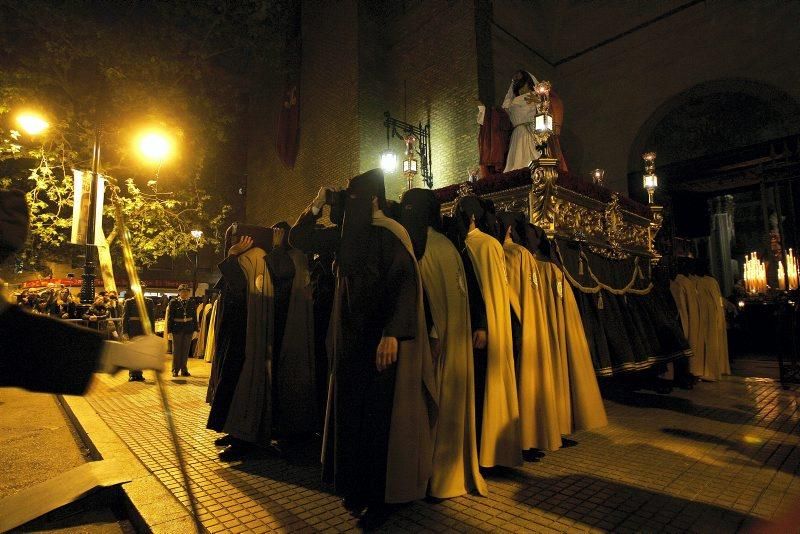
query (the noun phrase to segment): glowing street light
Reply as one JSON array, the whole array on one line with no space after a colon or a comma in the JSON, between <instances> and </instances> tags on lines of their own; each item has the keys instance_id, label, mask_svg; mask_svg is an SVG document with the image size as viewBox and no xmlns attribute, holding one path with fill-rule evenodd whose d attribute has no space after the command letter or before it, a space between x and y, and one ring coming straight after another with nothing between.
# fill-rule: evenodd
<instances>
[{"instance_id":1,"label":"glowing street light","mask_svg":"<svg viewBox=\"0 0 800 534\"><path fill-rule=\"evenodd\" d=\"M139 149L141 154L147 159L156 162L162 162L170 153L172 146L171 141L163 134L156 132L150 132L143 135L139 140Z\"/></svg>"},{"instance_id":2,"label":"glowing street light","mask_svg":"<svg viewBox=\"0 0 800 534\"><path fill-rule=\"evenodd\" d=\"M24 131L30 135L37 135L41 133L49 127L49 123L45 119L38 115L31 113L22 113L17 118L17 122Z\"/></svg>"}]
</instances>

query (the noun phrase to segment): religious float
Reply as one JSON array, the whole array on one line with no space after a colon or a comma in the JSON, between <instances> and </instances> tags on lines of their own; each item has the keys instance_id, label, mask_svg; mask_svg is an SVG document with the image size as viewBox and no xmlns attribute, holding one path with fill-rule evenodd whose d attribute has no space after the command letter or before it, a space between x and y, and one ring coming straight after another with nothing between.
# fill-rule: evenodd
<instances>
[{"instance_id":1,"label":"religious float","mask_svg":"<svg viewBox=\"0 0 800 534\"><path fill-rule=\"evenodd\" d=\"M545 118L540 141L541 157L531 162L530 167L449 186L435 190L444 215L451 215L459 197L470 194L492 201L497 210L523 212L531 223L543 229L551 240L552 260L560 264L576 295L596 373L600 377L645 370L692 355L681 329L674 304L668 290L653 284L653 266L661 258L655 247L655 239L662 223L662 208L651 202L657 181L654 171L655 153L645 154L645 185L651 201L649 206L638 203L603 186L600 179L595 183L570 176L551 154L554 145L548 142L551 132ZM539 112L545 116L549 112L548 84L541 90Z\"/></svg>"}]
</instances>

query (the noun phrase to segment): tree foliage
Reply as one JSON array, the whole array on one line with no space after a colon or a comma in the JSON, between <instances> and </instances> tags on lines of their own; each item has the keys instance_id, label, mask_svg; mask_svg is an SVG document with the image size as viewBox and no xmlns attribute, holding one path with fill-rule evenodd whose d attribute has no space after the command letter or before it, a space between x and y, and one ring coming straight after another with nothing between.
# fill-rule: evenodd
<instances>
[{"instance_id":1,"label":"tree foliage","mask_svg":"<svg viewBox=\"0 0 800 534\"><path fill-rule=\"evenodd\" d=\"M63 253L71 222L72 204L72 168L89 169L96 127L101 131L101 173L109 177L123 206L139 262L145 266L155 262L160 254L177 255L196 247L187 230L196 225L203 230L206 243L217 243L229 215L231 199L213 178L218 169L244 164L226 159L233 132L242 128L246 110L240 97L251 88L250 74L277 62L286 16L295 1L239 0L156 1L94 0L0 0L0 15L4 31L0 33L0 187L18 187L27 191L34 217L32 246L25 254L26 259L49 258ZM169 131L178 152L159 168L141 164L134 149L135 134L151 126ZM22 109L36 110L48 118L52 128L37 139L15 130L13 115ZM113 240L113 210L106 208L108 231Z\"/></svg>"}]
</instances>

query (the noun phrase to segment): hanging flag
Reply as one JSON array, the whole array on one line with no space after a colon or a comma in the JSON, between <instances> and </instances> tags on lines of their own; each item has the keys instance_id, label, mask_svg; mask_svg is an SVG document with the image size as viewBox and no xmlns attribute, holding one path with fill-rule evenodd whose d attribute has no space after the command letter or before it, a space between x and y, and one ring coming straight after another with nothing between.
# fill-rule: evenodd
<instances>
[{"instance_id":1,"label":"hanging flag","mask_svg":"<svg viewBox=\"0 0 800 534\"><path fill-rule=\"evenodd\" d=\"M74 194L72 228L70 243L86 246L91 197L91 173L73 169L73 186ZM100 242L97 236L104 236L102 228L102 220L105 184L105 180L102 175L98 175L95 211L95 243L88 243L93 244Z\"/></svg>"},{"instance_id":2,"label":"hanging flag","mask_svg":"<svg viewBox=\"0 0 800 534\"><path fill-rule=\"evenodd\" d=\"M289 168L294 168L299 149L300 124L299 123L300 83L301 61L302 57L300 28L301 26L300 7L301 2L294 2L292 15L290 19L290 26L287 32L286 45L284 51L284 66L286 74L286 82L277 124L276 141L276 150L281 161Z\"/></svg>"}]
</instances>

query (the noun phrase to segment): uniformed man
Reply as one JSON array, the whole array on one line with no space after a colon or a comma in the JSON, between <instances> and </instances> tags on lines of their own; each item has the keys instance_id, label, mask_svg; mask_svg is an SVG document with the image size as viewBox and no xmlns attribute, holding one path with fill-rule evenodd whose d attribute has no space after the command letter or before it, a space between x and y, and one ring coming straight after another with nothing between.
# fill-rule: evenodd
<instances>
[{"instance_id":1,"label":"uniformed man","mask_svg":"<svg viewBox=\"0 0 800 534\"><path fill-rule=\"evenodd\" d=\"M186 377L191 376L187 367L187 362L194 333L198 331L198 327L195 304L190 297L191 290L187 284L181 284L178 289L178 297L168 303L169 331L173 336L172 369L172 377L180 375Z\"/></svg>"},{"instance_id":2,"label":"uniformed man","mask_svg":"<svg viewBox=\"0 0 800 534\"><path fill-rule=\"evenodd\" d=\"M139 336L144 335L144 329L135 300L135 296L132 295L124 301L122 312L122 332L130 339ZM151 332L154 331L154 325L155 309L153 300L148 297L144 297L148 317L151 327ZM141 370L129 370L129 381L145 381Z\"/></svg>"}]
</instances>

